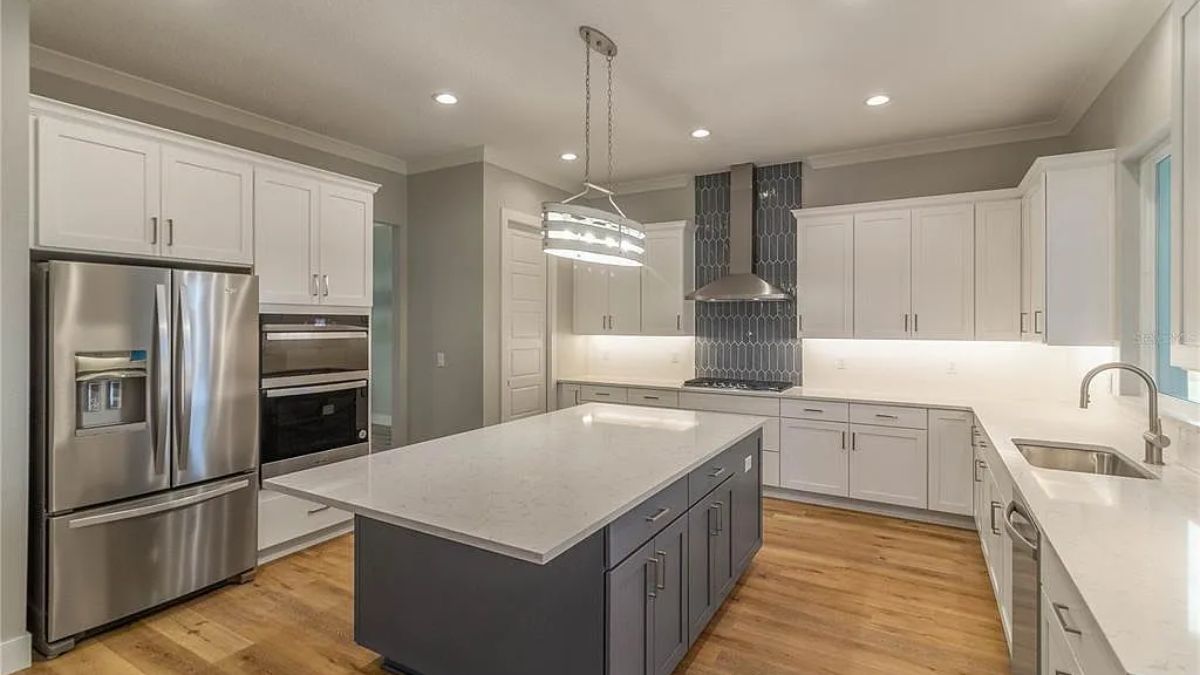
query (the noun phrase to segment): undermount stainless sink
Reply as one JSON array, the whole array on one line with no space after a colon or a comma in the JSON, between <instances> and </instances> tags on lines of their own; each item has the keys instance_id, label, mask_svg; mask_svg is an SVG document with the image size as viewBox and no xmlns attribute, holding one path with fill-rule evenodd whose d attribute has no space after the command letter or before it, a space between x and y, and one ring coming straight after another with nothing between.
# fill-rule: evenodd
<instances>
[{"instance_id":1,"label":"undermount stainless sink","mask_svg":"<svg viewBox=\"0 0 1200 675\"><path fill-rule=\"evenodd\" d=\"M1014 444L1030 464L1041 468L1111 476L1148 479L1155 478L1155 475L1109 448L1098 446L1014 439Z\"/></svg>"}]
</instances>

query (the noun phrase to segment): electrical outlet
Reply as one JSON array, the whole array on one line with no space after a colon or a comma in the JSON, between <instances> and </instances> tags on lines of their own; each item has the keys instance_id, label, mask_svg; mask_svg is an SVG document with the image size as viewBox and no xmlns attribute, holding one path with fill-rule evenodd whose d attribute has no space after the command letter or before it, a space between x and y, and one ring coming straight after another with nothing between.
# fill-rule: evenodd
<instances>
[{"instance_id":1,"label":"electrical outlet","mask_svg":"<svg viewBox=\"0 0 1200 675\"><path fill-rule=\"evenodd\" d=\"M444 352L436 352L436 363L437 367L441 368L446 366L446 360Z\"/></svg>"},{"instance_id":2,"label":"electrical outlet","mask_svg":"<svg viewBox=\"0 0 1200 675\"><path fill-rule=\"evenodd\" d=\"M946 373L950 375L954 375L958 374L957 368L955 362L951 361L948 366Z\"/></svg>"},{"instance_id":3,"label":"electrical outlet","mask_svg":"<svg viewBox=\"0 0 1200 675\"><path fill-rule=\"evenodd\" d=\"M679 363L680 359L680 356L678 352L672 352L671 355L671 363L675 364Z\"/></svg>"},{"instance_id":4,"label":"electrical outlet","mask_svg":"<svg viewBox=\"0 0 1200 675\"><path fill-rule=\"evenodd\" d=\"M846 365L845 360L840 358L835 360L835 368L838 370L846 370Z\"/></svg>"}]
</instances>

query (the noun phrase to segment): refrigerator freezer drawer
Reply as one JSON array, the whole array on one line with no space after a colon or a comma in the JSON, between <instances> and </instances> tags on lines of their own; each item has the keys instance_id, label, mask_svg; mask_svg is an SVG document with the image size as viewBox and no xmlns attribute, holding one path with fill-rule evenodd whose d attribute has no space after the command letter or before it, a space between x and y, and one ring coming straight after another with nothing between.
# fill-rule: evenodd
<instances>
[{"instance_id":1,"label":"refrigerator freezer drawer","mask_svg":"<svg viewBox=\"0 0 1200 675\"><path fill-rule=\"evenodd\" d=\"M256 565L257 479L252 473L213 483L49 519L49 557L47 641L57 641L140 612L252 569Z\"/></svg>"}]
</instances>

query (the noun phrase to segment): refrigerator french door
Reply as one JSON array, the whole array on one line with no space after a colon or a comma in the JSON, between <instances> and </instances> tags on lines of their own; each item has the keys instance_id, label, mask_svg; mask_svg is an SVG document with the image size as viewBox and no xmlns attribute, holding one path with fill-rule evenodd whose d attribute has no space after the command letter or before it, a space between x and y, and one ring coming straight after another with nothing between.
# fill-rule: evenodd
<instances>
[{"instance_id":1,"label":"refrigerator french door","mask_svg":"<svg viewBox=\"0 0 1200 675\"><path fill-rule=\"evenodd\" d=\"M72 262L36 264L33 282L33 483L30 592L31 627L39 651L52 654L71 648L77 636L254 569L256 561L258 423L258 281L250 275Z\"/></svg>"}]
</instances>

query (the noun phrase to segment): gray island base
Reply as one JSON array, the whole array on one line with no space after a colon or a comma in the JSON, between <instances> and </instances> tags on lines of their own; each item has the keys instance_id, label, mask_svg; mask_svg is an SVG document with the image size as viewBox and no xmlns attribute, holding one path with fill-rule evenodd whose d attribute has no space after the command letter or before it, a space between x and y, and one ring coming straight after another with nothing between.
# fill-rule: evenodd
<instances>
[{"instance_id":1,"label":"gray island base","mask_svg":"<svg viewBox=\"0 0 1200 675\"><path fill-rule=\"evenodd\" d=\"M671 673L721 605L762 544L761 430L756 431L543 565L358 515L355 521L355 640L383 656L386 670L407 675L652 675Z\"/></svg>"}]
</instances>

